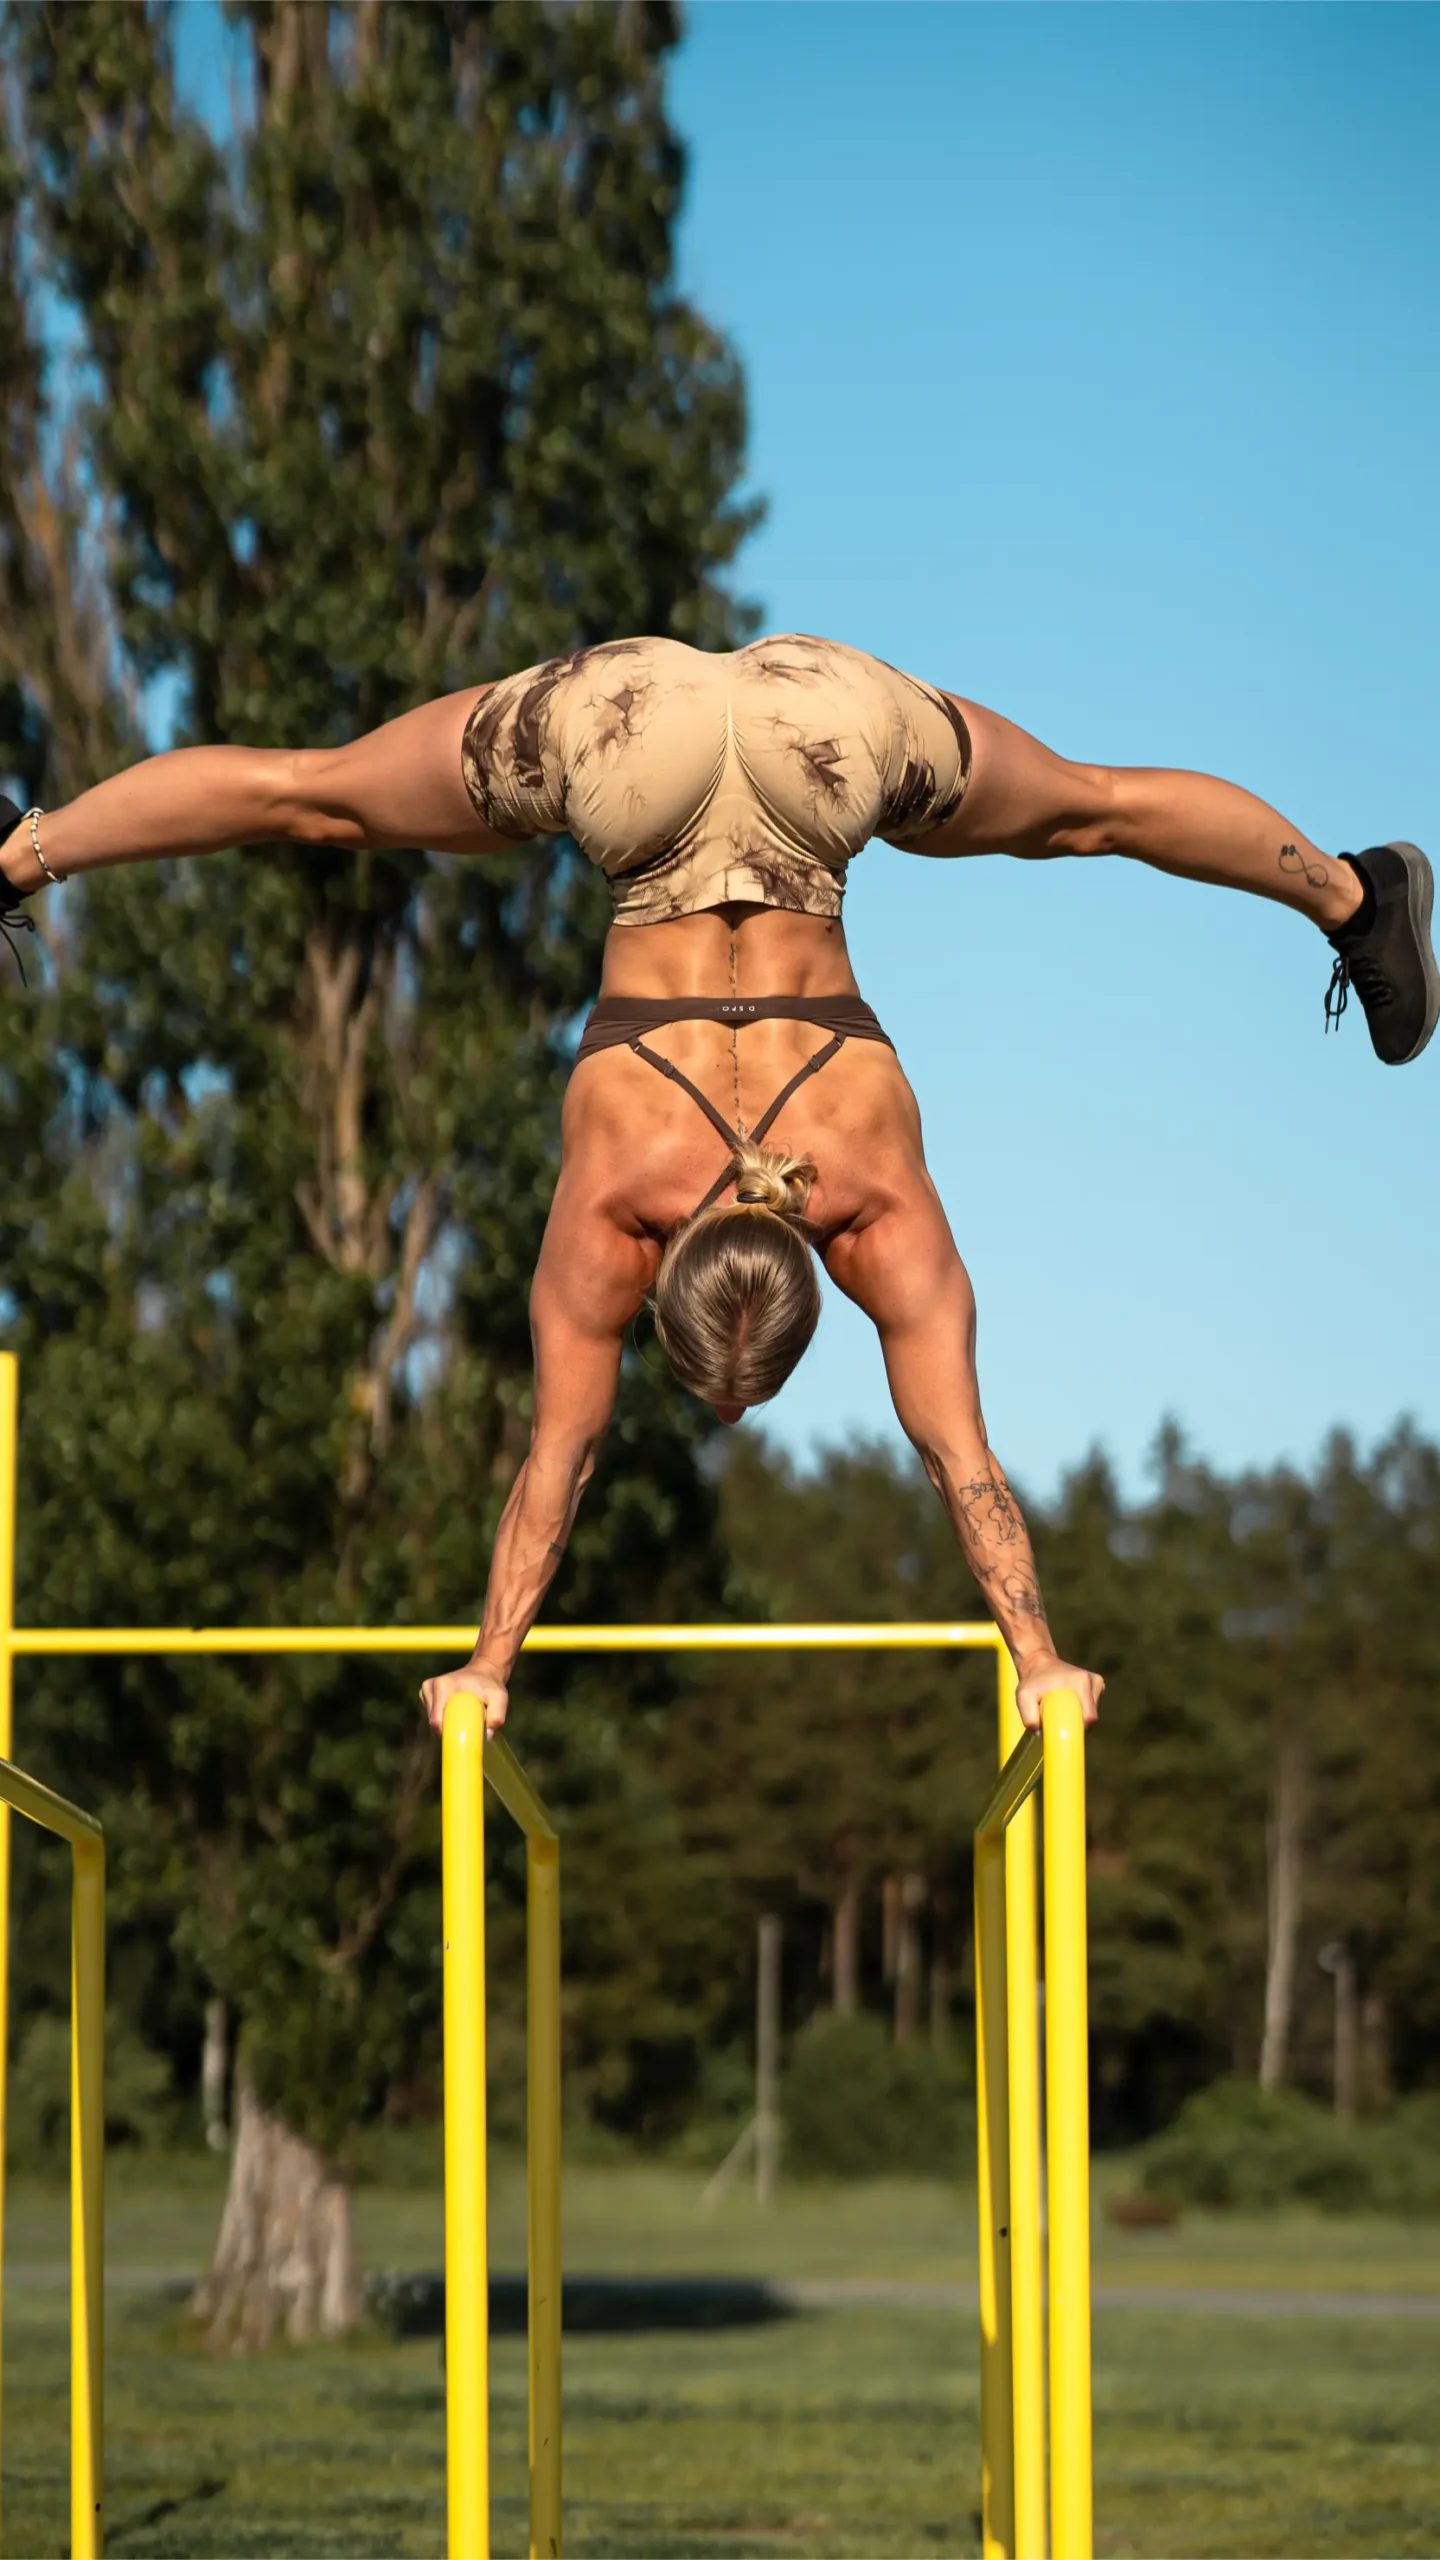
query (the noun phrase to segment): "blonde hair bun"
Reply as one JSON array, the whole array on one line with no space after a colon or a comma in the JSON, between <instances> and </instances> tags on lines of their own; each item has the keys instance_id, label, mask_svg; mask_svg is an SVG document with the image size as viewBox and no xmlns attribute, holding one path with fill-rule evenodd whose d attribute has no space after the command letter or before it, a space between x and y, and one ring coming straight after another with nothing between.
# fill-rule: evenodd
<instances>
[{"instance_id":1,"label":"blonde hair bun","mask_svg":"<svg viewBox=\"0 0 1440 2560\"><path fill-rule=\"evenodd\" d=\"M762 1208L785 1218L803 1219L817 1170L810 1160L798 1160L780 1150L765 1148L743 1139L737 1143L733 1159L737 1206Z\"/></svg>"}]
</instances>

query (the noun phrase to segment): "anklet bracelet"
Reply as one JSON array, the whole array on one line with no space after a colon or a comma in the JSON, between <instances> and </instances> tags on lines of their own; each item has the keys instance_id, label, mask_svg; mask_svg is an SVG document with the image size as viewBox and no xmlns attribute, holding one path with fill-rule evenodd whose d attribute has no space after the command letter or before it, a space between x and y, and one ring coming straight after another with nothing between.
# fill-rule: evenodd
<instances>
[{"instance_id":1,"label":"anklet bracelet","mask_svg":"<svg viewBox=\"0 0 1440 2560\"><path fill-rule=\"evenodd\" d=\"M39 833L39 820L45 813L41 808L35 807L25 813L24 823L28 823L33 852L44 878L53 885L63 885L62 875L56 874L48 863L41 848Z\"/></svg>"}]
</instances>

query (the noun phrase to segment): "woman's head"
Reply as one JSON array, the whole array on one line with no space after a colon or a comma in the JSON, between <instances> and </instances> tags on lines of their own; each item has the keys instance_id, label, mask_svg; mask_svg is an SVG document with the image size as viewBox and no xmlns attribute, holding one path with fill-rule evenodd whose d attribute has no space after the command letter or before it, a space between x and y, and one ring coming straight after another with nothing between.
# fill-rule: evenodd
<instances>
[{"instance_id":1,"label":"woman's head","mask_svg":"<svg viewBox=\"0 0 1440 2560\"><path fill-rule=\"evenodd\" d=\"M737 1200L702 1211L670 1236L652 1301L659 1339L683 1385L720 1409L765 1403L778 1392L815 1334L821 1297L812 1252L801 1226L815 1172L815 1166L742 1140L734 1154Z\"/></svg>"}]
</instances>

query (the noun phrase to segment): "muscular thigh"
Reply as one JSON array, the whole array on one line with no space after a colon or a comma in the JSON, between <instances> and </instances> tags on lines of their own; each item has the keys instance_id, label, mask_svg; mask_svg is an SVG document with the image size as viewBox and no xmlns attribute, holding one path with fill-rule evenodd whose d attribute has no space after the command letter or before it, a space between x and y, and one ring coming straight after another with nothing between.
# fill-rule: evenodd
<instances>
[{"instance_id":1,"label":"muscular thigh","mask_svg":"<svg viewBox=\"0 0 1440 2560\"><path fill-rule=\"evenodd\" d=\"M295 757L296 783L303 801L322 819L351 820L370 844L425 844L437 851L480 854L498 849L511 841L484 825L474 807L462 773L461 746L468 720L487 688L481 686L433 700L335 750L314 750Z\"/></svg>"},{"instance_id":2,"label":"muscular thigh","mask_svg":"<svg viewBox=\"0 0 1440 2560\"><path fill-rule=\"evenodd\" d=\"M1031 859L1107 850L1112 777L1108 768L1068 762L1008 719L982 706L954 696L972 739L970 779L959 809L947 824L912 847L926 855L959 855L1005 852Z\"/></svg>"}]
</instances>

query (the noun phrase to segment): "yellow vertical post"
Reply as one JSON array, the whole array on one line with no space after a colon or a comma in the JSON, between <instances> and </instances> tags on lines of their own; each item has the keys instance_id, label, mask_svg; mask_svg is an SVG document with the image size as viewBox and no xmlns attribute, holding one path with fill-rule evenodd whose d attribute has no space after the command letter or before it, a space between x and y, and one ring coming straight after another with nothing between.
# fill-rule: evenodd
<instances>
[{"instance_id":1,"label":"yellow vertical post","mask_svg":"<svg viewBox=\"0 0 1440 2560\"><path fill-rule=\"evenodd\" d=\"M528 1903L527 1988L527 2187L529 2278L529 2416L530 2560L559 2560L562 2548L561 2472L562 2462L562 2344L559 1851L555 1840L532 1837L527 1844Z\"/></svg>"},{"instance_id":2,"label":"yellow vertical post","mask_svg":"<svg viewBox=\"0 0 1440 2560\"><path fill-rule=\"evenodd\" d=\"M71 2560L98 2560L103 2548L104 2288L104 1935L105 1851L99 1839L73 1843L71 2147Z\"/></svg>"},{"instance_id":3,"label":"yellow vertical post","mask_svg":"<svg viewBox=\"0 0 1440 2560\"><path fill-rule=\"evenodd\" d=\"M975 1960L976 1982L982 2512L983 2560L1014 2560L1014 2477L1010 2235L1010 2159L1007 2067L1005 1879L1005 1839L981 1835L975 1844Z\"/></svg>"},{"instance_id":4,"label":"yellow vertical post","mask_svg":"<svg viewBox=\"0 0 1440 2560\"><path fill-rule=\"evenodd\" d=\"M1050 2326L1050 2454L1053 2548L1058 2560L1092 2560L1092 2458L1084 1728L1080 1704L1071 1690L1050 1691L1043 1702L1045 1819L1044 1826Z\"/></svg>"},{"instance_id":5,"label":"yellow vertical post","mask_svg":"<svg viewBox=\"0 0 1440 2560\"><path fill-rule=\"evenodd\" d=\"M18 1379L18 1363L14 1354L0 1352L0 1758L13 1758L13 1658L10 1642L14 1619ZM5 2232L5 2174L7 2119L8 2015L11 1808L0 1801L0 2386L3 2390L3 2275Z\"/></svg>"},{"instance_id":6,"label":"yellow vertical post","mask_svg":"<svg viewBox=\"0 0 1440 2560\"><path fill-rule=\"evenodd\" d=\"M446 2357L448 2544L451 2560L489 2560L489 2442L484 1880L484 1706L480 1700L462 1691L447 1701L442 1748L442 1886L444 1953L444 2081L446 2222Z\"/></svg>"},{"instance_id":7,"label":"yellow vertical post","mask_svg":"<svg viewBox=\"0 0 1440 2560\"><path fill-rule=\"evenodd\" d=\"M1011 1818L1005 1840L1009 2119L1014 2525L1016 2560L1044 2560L1047 2546L1043 2278L1041 2216L1040 2074L1039 2070L1036 1800L1033 1793ZM997 1646L1000 1762L1002 1768L1024 1735L1016 1700L1016 1674L1007 1649Z\"/></svg>"}]
</instances>

